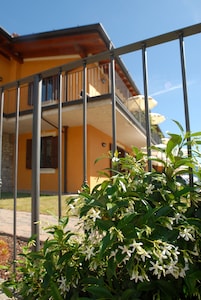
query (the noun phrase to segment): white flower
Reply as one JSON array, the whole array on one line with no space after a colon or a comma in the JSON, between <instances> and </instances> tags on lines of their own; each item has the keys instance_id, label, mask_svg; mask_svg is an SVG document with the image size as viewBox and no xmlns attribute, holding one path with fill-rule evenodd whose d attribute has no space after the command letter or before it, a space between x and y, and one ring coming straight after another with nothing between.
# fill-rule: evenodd
<instances>
[{"instance_id":1,"label":"white flower","mask_svg":"<svg viewBox=\"0 0 201 300\"><path fill-rule=\"evenodd\" d=\"M119 158L114 156L112 159L113 164L114 163L119 161Z\"/></svg>"},{"instance_id":2,"label":"white flower","mask_svg":"<svg viewBox=\"0 0 201 300\"><path fill-rule=\"evenodd\" d=\"M145 194L148 195L149 195L153 193L154 185L150 184L146 187Z\"/></svg>"},{"instance_id":3,"label":"white flower","mask_svg":"<svg viewBox=\"0 0 201 300\"><path fill-rule=\"evenodd\" d=\"M128 250L130 249L125 245L123 246L119 246L119 250L120 248L122 250L122 254L126 253L124 254L128 255L128 257L131 257L133 251L132 250Z\"/></svg>"},{"instance_id":4,"label":"white flower","mask_svg":"<svg viewBox=\"0 0 201 300\"><path fill-rule=\"evenodd\" d=\"M139 255L143 262L145 262L146 257L147 258L151 258L150 254L142 247L143 243L141 242L136 242L134 239L132 244L130 244L130 247L132 247L132 251L130 252L132 252L136 251L138 255Z\"/></svg>"},{"instance_id":5,"label":"white flower","mask_svg":"<svg viewBox=\"0 0 201 300\"><path fill-rule=\"evenodd\" d=\"M166 220L165 224L164 225L170 230L174 229L172 227L172 226L174 222L174 218L168 217Z\"/></svg>"},{"instance_id":6,"label":"white flower","mask_svg":"<svg viewBox=\"0 0 201 300\"><path fill-rule=\"evenodd\" d=\"M57 280L57 281L60 285L59 284L59 288L62 294L65 294L69 289L69 287L67 287L66 282L66 278L63 276L60 277L62 278Z\"/></svg>"},{"instance_id":7,"label":"white flower","mask_svg":"<svg viewBox=\"0 0 201 300\"><path fill-rule=\"evenodd\" d=\"M183 219L183 215L179 213L176 213L174 217L175 219L176 224L178 224L179 220L182 220Z\"/></svg>"},{"instance_id":8,"label":"white flower","mask_svg":"<svg viewBox=\"0 0 201 300\"><path fill-rule=\"evenodd\" d=\"M112 250L110 255L109 258L115 257L114 258L115 261L116 259L116 255L118 251L118 249L114 249L116 250Z\"/></svg>"},{"instance_id":9,"label":"white flower","mask_svg":"<svg viewBox=\"0 0 201 300\"><path fill-rule=\"evenodd\" d=\"M93 260L92 262L91 260L90 267L89 266L90 270L94 271L95 270L98 268L99 264L97 261Z\"/></svg>"},{"instance_id":10,"label":"white flower","mask_svg":"<svg viewBox=\"0 0 201 300\"><path fill-rule=\"evenodd\" d=\"M85 260L90 260L91 257L95 255L94 250L95 248L91 246L87 247L84 249L85 250L81 252L85 255L86 255Z\"/></svg>"},{"instance_id":11,"label":"white flower","mask_svg":"<svg viewBox=\"0 0 201 300\"><path fill-rule=\"evenodd\" d=\"M140 246L144 244L141 242L136 242L135 238L132 243L133 244L129 244L131 245L129 246L133 248L133 252L136 250L138 252L142 251L143 248Z\"/></svg>"},{"instance_id":12,"label":"white flower","mask_svg":"<svg viewBox=\"0 0 201 300\"><path fill-rule=\"evenodd\" d=\"M137 268L136 268L134 269L133 269L130 279L131 280L135 280L136 283L139 281L143 282L144 278L143 276L139 274L139 272Z\"/></svg>"},{"instance_id":13,"label":"white flower","mask_svg":"<svg viewBox=\"0 0 201 300\"><path fill-rule=\"evenodd\" d=\"M179 269L177 265L176 266L177 262L171 261L169 264L164 266L166 269L166 275L169 274L173 275L176 279L177 278L179 277Z\"/></svg>"},{"instance_id":14,"label":"white flower","mask_svg":"<svg viewBox=\"0 0 201 300\"><path fill-rule=\"evenodd\" d=\"M93 208L91 208L88 212L89 217L93 219L94 223L96 220L96 219L100 219L101 218L100 215L100 211L97 211Z\"/></svg>"},{"instance_id":15,"label":"white flower","mask_svg":"<svg viewBox=\"0 0 201 300\"><path fill-rule=\"evenodd\" d=\"M151 258L150 254L145 250L143 248L143 251L139 252L141 253L137 252L141 257L141 258L144 263L146 258Z\"/></svg>"},{"instance_id":16,"label":"white flower","mask_svg":"<svg viewBox=\"0 0 201 300\"><path fill-rule=\"evenodd\" d=\"M153 275L157 275L157 277L159 280L163 271L164 276L165 274L165 270L163 266L161 264L160 266L158 261L154 262L150 261L150 262L152 265L153 266L148 269L151 271L153 271Z\"/></svg>"},{"instance_id":17,"label":"white flower","mask_svg":"<svg viewBox=\"0 0 201 300\"><path fill-rule=\"evenodd\" d=\"M116 236L118 240L118 241L123 242L124 238L123 233L122 234L121 230L117 229L117 228L113 226L111 227L110 227L109 231L110 235L110 239L111 241L113 237Z\"/></svg>"},{"instance_id":18,"label":"white flower","mask_svg":"<svg viewBox=\"0 0 201 300\"><path fill-rule=\"evenodd\" d=\"M185 268L182 268L180 271L179 276L183 278L184 278L186 274L185 270L186 272Z\"/></svg>"},{"instance_id":19,"label":"white flower","mask_svg":"<svg viewBox=\"0 0 201 300\"><path fill-rule=\"evenodd\" d=\"M69 208L71 212L71 214L76 215L77 213L77 209L75 205L71 204L69 204Z\"/></svg>"},{"instance_id":20,"label":"white flower","mask_svg":"<svg viewBox=\"0 0 201 300\"><path fill-rule=\"evenodd\" d=\"M194 229L193 227L189 227L187 228L182 228L179 234L178 238L184 238L184 240L189 241L189 240L194 241L195 241L194 234Z\"/></svg>"}]
</instances>

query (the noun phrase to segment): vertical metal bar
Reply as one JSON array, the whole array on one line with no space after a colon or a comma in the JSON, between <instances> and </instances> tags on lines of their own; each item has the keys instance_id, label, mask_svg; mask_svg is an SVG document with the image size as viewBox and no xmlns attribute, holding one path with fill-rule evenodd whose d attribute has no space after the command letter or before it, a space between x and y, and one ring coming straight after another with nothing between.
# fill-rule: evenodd
<instances>
[{"instance_id":1,"label":"vertical metal bar","mask_svg":"<svg viewBox=\"0 0 201 300\"><path fill-rule=\"evenodd\" d=\"M16 264L15 264L17 252L16 254L16 245L17 239L16 235L17 229L16 224L17 226L17 186L18 180L17 182L18 176L18 155L19 135L19 115L20 95L20 87L19 83L18 83L16 91L16 111L15 130L15 142L14 161L14 200L13 219L13 256L14 264L13 266L14 270L15 273L16 269Z\"/></svg>"},{"instance_id":2,"label":"vertical metal bar","mask_svg":"<svg viewBox=\"0 0 201 300\"><path fill-rule=\"evenodd\" d=\"M149 158L151 155L151 136L150 121L149 112L148 93L148 81L147 62L147 56L146 45L143 45L142 51L142 55L143 73L144 93L145 107L145 111L146 129L146 134L147 150L147 154ZM151 160L148 160L148 169L150 172L152 168L152 164Z\"/></svg>"},{"instance_id":3,"label":"vertical metal bar","mask_svg":"<svg viewBox=\"0 0 201 300\"><path fill-rule=\"evenodd\" d=\"M67 142L68 136L68 127L66 126L64 126L64 158L63 162L64 160L63 166L64 164L64 193L67 193L67 179L68 181L67 176L67 153L68 155L67 150L67 146L68 140Z\"/></svg>"},{"instance_id":4,"label":"vertical metal bar","mask_svg":"<svg viewBox=\"0 0 201 300\"><path fill-rule=\"evenodd\" d=\"M83 186L86 186L87 184L87 100L86 85L87 71L86 67L86 63L84 60L83 69L83 91L82 95L83 99Z\"/></svg>"},{"instance_id":5,"label":"vertical metal bar","mask_svg":"<svg viewBox=\"0 0 201 300\"><path fill-rule=\"evenodd\" d=\"M185 118L186 132L191 132L190 127L189 106L188 108L188 97L187 86L186 73L185 54L184 43L183 36L181 33L179 37L180 49L180 54L181 66L182 76L183 94L184 104ZM192 152L191 143L190 144L191 139L189 136L187 139L188 142L187 145L188 156L190 157L192 156ZM192 170L190 167L189 172L189 183L192 188L193 185L193 177Z\"/></svg>"},{"instance_id":6,"label":"vertical metal bar","mask_svg":"<svg viewBox=\"0 0 201 300\"><path fill-rule=\"evenodd\" d=\"M60 219L62 215L61 201L62 189L62 91L62 72L60 72L58 76L59 82L59 92L58 111L58 217L60 221Z\"/></svg>"},{"instance_id":7,"label":"vertical metal bar","mask_svg":"<svg viewBox=\"0 0 201 300\"><path fill-rule=\"evenodd\" d=\"M40 190L40 165L41 143L41 107L42 85L42 80L39 75L35 75L34 81L33 110L33 128L32 151L32 225L32 235L34 238L36 243L34 248L37 252L40 248L39 223L40 218L39 216L39 212Z\"/></svg>"},{"instance_id":8,"label":"vertical metal bar","mask_svg":"<svg viewBox=\"0 0 201 300\"><path fill-rule=\"evenodd\" d=\"M113 55L112 54L110 59L111 71L111 89L112 107L112 155L113 157L116 150L117 147L116 142L116 103L115 86L115 60Z\"/></svg>"},{"instance_id":9,"label":"vertical metal bar","mask_svg":"<svg viewBox=\"0 0 201 300\"><path fill-rule=\"evenodd\" d=\"M4 102L4 91L2 87L0 90L1 99L0 108L0 197L1 199L2 183L2 150L3 134L3 118Z\"/></svg>"}]
</instances>

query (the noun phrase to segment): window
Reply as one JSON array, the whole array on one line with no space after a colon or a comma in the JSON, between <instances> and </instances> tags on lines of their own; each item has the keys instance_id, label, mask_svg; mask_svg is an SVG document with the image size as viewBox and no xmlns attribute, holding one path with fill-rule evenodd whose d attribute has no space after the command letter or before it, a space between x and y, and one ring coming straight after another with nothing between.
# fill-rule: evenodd
<instances>
[{"instance_id":1,"label":"window","mask_svg":"<svg viewBox=\"0 0 201 300\"><path fill-rule=\"evenodd\" d=\"M43 79L42 82L42 99L41 99L43 103L47 101L51 101L58 100L59 94L59 85L58 76L56 75L54 76L48 77ZM28 90L28 103L29 105L33 105L33 102L34 86L32 81L29 85Z\"/></svg>"},{"instance_id":2,"label":"window","mask_svg":"<svg viewBox=\"0 0 201 300\"><path fill-rule=\"evenodd\" d=\"M41 155L40 168L52 168L56 169L58 166L58 137L49 136L47 137L42 137L41 140ZM31 169L32 167L32 140L30 139L27 140L26 149L26 167L27 169Z\"/></svg>"},{"instance_id":3,"label":"window","mask_svg":"<svg viewBox=\"0 0 201 300\"><path fill-rule=\"evenodd\" d=\"M57 100L58 98L58 76L51 76L53 77L44 78L42 84L42 102L53 100Z\"/></svg>"}]
</instances>

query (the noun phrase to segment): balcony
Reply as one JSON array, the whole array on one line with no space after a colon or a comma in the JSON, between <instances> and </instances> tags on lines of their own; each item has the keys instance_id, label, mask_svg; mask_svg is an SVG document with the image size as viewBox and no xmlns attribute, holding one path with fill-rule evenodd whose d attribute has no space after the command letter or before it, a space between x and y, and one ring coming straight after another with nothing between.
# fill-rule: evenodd
<instances>
[{"instance_id":1,"label":"balcony","mask_svg":"<svg viewBox=\"0 0 201 300\"><path fill-rule=\"evenodd\" d=\"M62 73L61 80L62 88L60 92L59 74L48 76L43 78L42 83L41 99L43 116L43 120L48 122L43 127L46 130L51 129L46 125L49 123L56 127L57 121L57 114L55 110L58 105L59 94L62 93L61 99L63 108L63 120L69 120L65 125L72 126L80 126L82 121L82 103L83 75L83 71L81 68ZM111 82L110 78L111 76L110 63L101 64L97 63L92 65L88 65L86 71L86 91L88 99L89 109L91 105L91 120L89 115L89 122L93 125L99 123L98 128L106 133L110 131L111 123ZM136 127L136 135L138 131L139 139L141 140L140 145L143 144L146 136L145 131L145 113L136 102L135 110L130 109L130 98L136 94L136 90L131 86L128 87L128 83L123 81L117 67L115 73L115 90L117 103L121 112L119 119L119 132L122 131L123 121L122 115L124 115L134 123ZM34 88L33 81L27 80L20 86L20 99L19 110L21 118L21 132L24 132L32 127L33 98ZM17 88L17 82L14 87L8 88L4 90L4 114L6 121L3 128L9 132L14 132L16 108ZM152 138L156 143L160 142L161 132L159 135L156 129L153 133ZM124 138L124 142L129 146L129 140ZM105 116L98 114L101 108ZM104 122L105 128L102 125L104 117L106 118ZM140 137L140 130L144 137ZM73 115L69 113L73 110ZM122 132L122 136L126 134Z\"/></svg>"}]
</instances>

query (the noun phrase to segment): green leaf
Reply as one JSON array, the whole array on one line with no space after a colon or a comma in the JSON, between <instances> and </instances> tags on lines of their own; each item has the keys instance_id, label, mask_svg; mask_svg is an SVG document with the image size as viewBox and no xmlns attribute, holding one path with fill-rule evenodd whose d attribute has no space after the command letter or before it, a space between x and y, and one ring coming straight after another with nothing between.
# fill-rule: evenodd
<instances>
[{"instance_id":1,"label":"green leaf","mask_svg":"<svg viewBox=\"0 0 201 300\"><path fill-rule=\"evenodd\" d=\"M125 215L118 223L117 228L120 229L121 229L126 226L129 226L129 222L130 224L134 219L136 216L136 214L128 214L130 215Z\"/></svg>"},{"instance_id":2,"label":"green leaf","mask_svg":"<svg viewBox=\"0 0 201 300\"><path fill-rule=\"evenodd\" d=\"M99 256L100 254L100 258L102 258L105 251L108 247L110 247L113 242L113 238L112 240L109 233L105 236L104 236L101 242Z\"/></svg>"},{"instance_id":3,"label":"green leaf","mask_svg":"<svg viewBox=\"0 0 201 300\"><path fill-rule=\"evenodd\" d=\"M141 294L134 289L127 289L127 290L123 292L121 296L121 300L129 300L127 299L134 300L141 300L140 295Z\"/></svg>"},{"instance_id":4,"label":"green leaf","mask_svg":"<svg viewBox=\"0 0 201 300\"><path fill-rule=\"evenodd\" d=\"M59 258L58 263L60 265L64 262L66 262L67 265L67 262L71 261L73 255L73 251L68 251L70 252L67 252Z\"/></svg>"},{"instance_id":5,"label":"green leaf","mask_svg":"<svg viewBox=\"0 0 201 300\"><path fill-rule=\"evenodd\" d=\"M64 217L59 220L59 224L62 225L62 228L65 228L67 225L69 221L69 218L68 217Z\"/></svg>"},{"instance_id":6,"label":"green leaf","mask_svg":"<svg viewBox=\"0 0 201 300\"><path fill-rule=\"evenodd\" d=\"M194 164L192 162L189 158L180 158L177 160L176 161L174 166L175 168L176 169L182 166L187 166L193 168Z\"/></svg>"},{"instance_id":7,"label":"green leaf","mask_svg":"<svg viewBox=\"0 0 201 300\"><path fill-rule=\"evenodd\" d=\"M117 186L113 185L109 185L111 186L108 186L106 190L107 194L107 195L111 196L111 195L115 194L118 189L117 190Z\"/></svg>"},{"instance_id":8,"label":"green leaf","mask_svg":"<svg viewBox=\"0 0 201 300\"><path fill-rule=\"evenodd\" d=\"M193 225L197 227L197 229L198 227L201 232L201 219L197 218L188 218L187 221L190 225Z\"/></svg>"},{"instance_id":9,"label":"green leaf","mask_svg":"<svg viewBox=\"0 0 201 300\"><path fill-rule=\"evenodd\" d=\"M174 123L177 124L177 125L179 128L182 134L184 133L184 130L182 126L177 120L173 120Z\"/></svg>"},{"instance_id":10,"label":"green leaf","mask_svg":"<svg viewBox=\"0 0 201 300\"><path fill-rule=\"evenodd\" d=\"M191 133L191 137L200 137L201 139L201 131L199 132L197 132ZM201 142L201 141L200 140L200 142Z\"/></svg>"},{"instance_id":11,"label":"green leaf","mask_svg":"<svg viewBox=\"0 0 201 300\"><path fill-rule=\"evenodd\" d=\"M51 283L50 287L51 285L52 296L54 300L63 300L63 298L60 294L59 290L57 286L54 282L51 282Z\"/></svg>"},{"instance_id":12,"label":"green leaf","mask_svg":"<svg viewBox=\"0 0 201 300\"><path fill-rule=\"evenodd\" d=\"M157 209L156 213L156 217L166 216L170 214L173 210L173 208L167 205L168 206L164 206Z\"/></svg>"},{"instance_id":13,"label":"green leaf","mask_svg":"<svg viewBox=\"0 0 201 300\"><path fill-rule=\"evenodd\" d=\"M83 284L92 285L99 285L103 282L98 278L93 276L90 276L86 278L83 278L82 282Z\"/></svg>"},{"instance_id":14,"label":"green leaf","mask_svg":"<svg viewBox=\"0 0 201 300\"><path fill-rule=\"evenodd\" d=\"M97 286L92 286L85 289L92 294L92 295L96 297L96 299L104 299L104 300L108 299L112 300L113 299L113 295L111 294L109 290L103 287Z\"/></svg>"},{"instance_id":15,"label":"green leaf","mask_svg":"<svg viewBox=\"0 0 201 300\"><path fill-rule=\"evenodd\" d=\"M173 149L177 146L179 146L182 141L182 137L180 135L174 134L169 134L171 137L167 144L166 149L167 156L170 157L170 153L171 154Z\"/></svg>"},{"instance_id":16,"label":"green leaf","mask_svg":"<svg viewBox=\"0 0 201 300\"><path fill-rule=\"evenodd\" d=\"M10 298L12 298L13 297L13 293L11 291L6 285L4 282L3 282L0 287L5 295Z\"/></svg>"},{"instance_id":17,"label":"green leaf","mask_svg":"<svg viewBox=\"0 0 201 300\"><path fill-rule=\"evenodd\" d=\"M114 226L114 223L110 220L96 219L96 224L100 229L104 231L108 231L110 227Z\"/></svg>"},{"instance_id":18,"label":"green leaf","mask_svg":"<svg viewBox=\"0 0 201 300\"><path fill-rule=\"evenodd\" d=\"M193 267L191 271L191 268L187 273L184 279L189 291L190 295L193 295L196 289L196 284L200 284L199 283L201 279L201 270L196 269L194 268L193 270Z\"/></svg>"}]
</instances>

